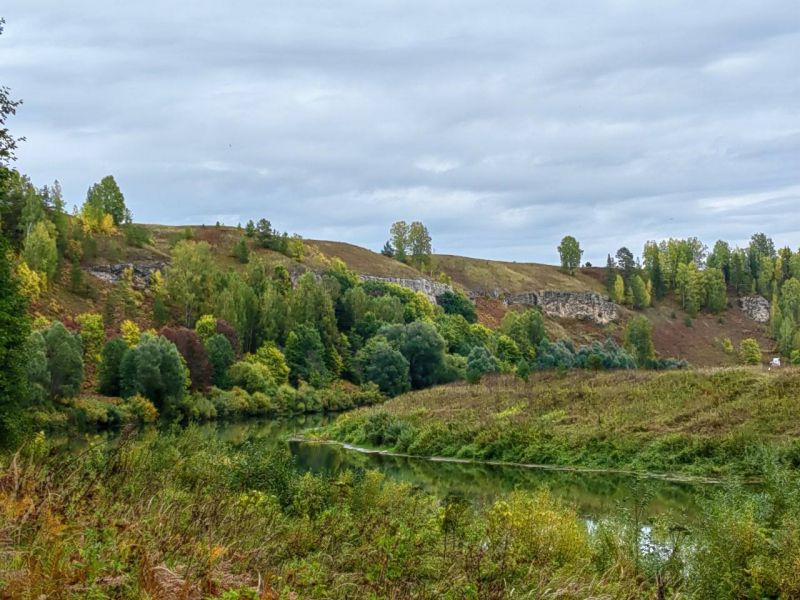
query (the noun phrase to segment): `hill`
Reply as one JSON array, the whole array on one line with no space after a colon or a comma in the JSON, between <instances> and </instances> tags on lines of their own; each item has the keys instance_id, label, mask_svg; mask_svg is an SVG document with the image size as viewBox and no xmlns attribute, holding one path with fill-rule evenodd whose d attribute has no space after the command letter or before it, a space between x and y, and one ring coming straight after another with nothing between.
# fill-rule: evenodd
<instances>
[{"instance_id":1,"label":"hill","mask_svg":"<svg viewBox=\"0 0 800 600\"><path fill-rule=\"evenodd\" d=\"M513 309L506 300L513 296L543 290L604 295L603 268L582 268L572 277L553 265L489 260L449 255L433 255L429 272L425 273L384 255L353 244L327 240L304 240L304 256L297 260L251 243L251 256L264 260L269 266L284 265L294 276L308 270L318 272L327 269L333 259L339 259L357 274L391 279L447 281L473 298L480 321L490 327L497 327L507 311ZM234 258L234 246L245 234L240 228L220 226L202 226L184 227L149 224L144 226L151 240L140 247L128 245L122 235L100 238L94 255L86 257L82 264L91 293L79 296L70 291L68 269L62 269L59 280L34 306L35 313L66 320L82 312L101 310L103 296L110 284L90 274L100 269L121 264L148 265L164 265L168 263L171 249L179 240L187 238L208 243L218 264L224 269L242 270L246 267ZM694 366L728 366L736 363L735 357L724 350L722 341L728 339L735 345L745 338L754 336L766 350L772 346L764 325L751 320L730 301L728 310L721 315L701 314L690 320L674 298L669 297L642 312L653 322L655 348L660 355L685 358ZM553 339L568 336L581 344L610 337L621 341L625 325L634 313L623 307L617 307L618 317L615 322L603 324L582 320L549 316L546 321L548 335Z\"/></svg>"}]
</instances>

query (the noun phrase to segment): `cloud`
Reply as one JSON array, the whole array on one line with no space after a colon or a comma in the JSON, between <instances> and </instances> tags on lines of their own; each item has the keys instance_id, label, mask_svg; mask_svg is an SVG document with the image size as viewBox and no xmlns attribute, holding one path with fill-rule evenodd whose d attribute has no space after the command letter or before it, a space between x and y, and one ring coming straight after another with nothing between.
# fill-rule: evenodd
<instances>
[{"instance_id":1,"label":"cloud","mask_svg":"<svg viewBox=\"0 0 800 600\"><path fill-rule=\"evenodd\" d=\"M623 244L638 252L645 240L697 234L710 244L719 237L742 243L757 229L773 234L778 244L800 245L800 174L800 14L792 0L648 3L625 0L504 3L503 9L475 0L387 3L358 0L333 4L310 0L274 4L252 0L110 3L97 0L9 0L2 7L7 29L0 39L0 82L26 101L10 127L29 139L19 151L18 167L40 184L59 178L70 203L80 203L88 186L110 172L117 177L137 220L179 224L268 218L279 227L309 237L329 237L380 249L392 221L421 219L429 225L437 251L516 260L556 261L560 237L572 233L582 242L587 260L598 263Z\"/></svg>"}]
</instances>

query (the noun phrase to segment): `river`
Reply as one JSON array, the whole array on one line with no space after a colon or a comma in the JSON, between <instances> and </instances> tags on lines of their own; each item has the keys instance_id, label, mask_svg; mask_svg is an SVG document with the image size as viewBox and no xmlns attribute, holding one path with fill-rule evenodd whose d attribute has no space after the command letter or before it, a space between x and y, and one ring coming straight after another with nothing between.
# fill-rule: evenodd
<instances>
[{"instance_id":1,"label":"river","mask_svg":"<svg viewBox=\"0 0 800 600\"><path fill-rule=\"evenodd\" d=\"M445 462L375 453L367 453L337 445L295 441L290 439L289 444L299 470L332 475L348 469L375 469L395 480L405 481L441 496L457 494L478 502L490 501L501 493L517 489L534 490L546 485L554 495L577 509L580 514L588 519L596 520L638 505L649 519L659 516L690 518L696 513L698 503L718 486L714 484L681 482L644 478L633 475L609 473L565 471L472 463ZM250 436L272 439L278 442L301 435L304 430L325 424L336 416L311 415L292 419L209 424L204 427L226 441L240 441Z\"/></svg>"}]
</instances>

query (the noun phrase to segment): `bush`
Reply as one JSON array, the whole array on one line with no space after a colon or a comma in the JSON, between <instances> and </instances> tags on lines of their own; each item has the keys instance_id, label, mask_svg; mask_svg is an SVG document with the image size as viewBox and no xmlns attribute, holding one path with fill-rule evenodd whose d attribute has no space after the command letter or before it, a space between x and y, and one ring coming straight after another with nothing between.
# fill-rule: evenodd
<instances>
[{"instance_id":1,"label":"bush","mask_svg":"<svg viewBox=\"0 0 800 600\"><path fill-rule=\"evenodd\" d=\"M739 360L741 364L748 365L759 365L762 361L762 352L757 340L750 338L746 338L740 343L739 352Z\"/></svg>"},{"instance_id":2,"label":"bush","mask_svg":"<svg viewBox=\"0 0 800 600\"><path fill-rule=\"evenodd\" d=\"M642 316L637 316L630 321L625 332L625 348L632 354L636 361L637 365L643 366L655 357L655 351L652 339L652 325L646 317Z\"/></svg>"},{"instance_id":3,"label":"bush","mask_svg":"<svg viewBox=\"0 0 800 600\"><path fill-rule=\"evenodd\" d=\"M228 372L228 377L231 385L240 387L247 392L252 394L257 392L266 393L272 393L277 386L268 368L261 363L252 361L243 360L232 365Z\"/></svg>"},{"instance_id":4,"label":"bush","mask_svg":"<svg viewBox=\"0 0 800 600\"><path fill-rule=\"evenodd\" d=\"M471 383L478 383L484 374L496 372L498 368L496 359L484 347L475 347L467 358L466 375L467 380Z\"/></svg>"},{"instance_id":5,"label":"bush","mask_svg":"<svg viewBox=\"0 0 800 600\"><path fill-rule=\"evenodd\" d=\"M120 407L130 415L131 420L135 421L141 424L151 424L156 422L158 418L158 411L155 407L152 402L142 396L137 394L123 401Z\"/></svg>"},{"instance_id":6,"label":"bush","mask_svg":"<svg viewBox=\"0 0 800 600\"><path fill-rule=\"evenodd\" d=\"M796 350L792 352L790 359L790 363L793 365L800 365L800 350Z\"/></svg>"},{"instance_id":7,"label":"bush","mask_svg":"<svg viewBox=\"0 0 800 600\"><path fill-rule=\"evenodd\" d=\"M246 360L258 362L267 368L274 382L279 385L287 383L289 379L290 369L283 354L273 342L268 342L258 349L256 353L247 357Z\"/></svg>"},{"instance_id":8,"label":"bush","mask_svg":"<svg viewBox=\"0 0 800 600\"><path fill-rule=\"evenodd\" d=\"M190 374L191 386L194 391L206 391L211 383L212 373L212 368L209 362L207 351L198 334L193 330L183 327L163 327L159 334L173 343L183 358Z\"/></svg>"},{"instance_id":9,"label":"bush","mask_svg":"<svg viewBox=\"0 0 800 600\"><path fill-rule=\"evenodd\" d=\"M126 244L133 247L142 248L151 243L151 237L147 228L143 226L134 224L129 224L123 225L122 229L125 239Z\"/></svg>"},{"instance_id":10,"label":"bush","mask_svg":"<svg viewBox=\"0 0 800 600\"><path fill-rule=\"evenodd\" d=\"M374 337L356 354L356 361L357 369L362 380L375 383L382 392L390 397L398 395L410 389L409 364L405 357L397 350L392 347L384 337Z\"/></svg>"},{"instance_id":11,"label":"bush","mask_svg":"<svg viewBox=\"0 0 800 600\"><path fill-rule=\"evenodd\" d=\"M437 303L441 306L446 314L458 314L463 316L467 322L472 323L477 322L477 316L474 304L467 296L460 292L447 291L436 298Z\"/></svg>"}]
</instances>

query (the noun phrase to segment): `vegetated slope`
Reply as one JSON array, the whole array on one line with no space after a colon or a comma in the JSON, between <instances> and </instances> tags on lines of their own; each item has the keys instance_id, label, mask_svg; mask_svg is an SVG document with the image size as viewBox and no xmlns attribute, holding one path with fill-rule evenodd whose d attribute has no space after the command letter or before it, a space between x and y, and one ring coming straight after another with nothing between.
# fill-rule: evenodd
<instances>
[{"instance_id":1,"label":"vegetated slope","mask_svg":"<svg viewBox=\"0 0 800 600\"><path fill-rule=\"evenodd\" d=\"M556 266L533 263L506 262L449 255L434 255L432 263L432 271L436 273L442 272L451 277L453 281L466 288L475 292L491 296L498 294L515 294L546 289L581 292L594 292L606 294L602 284L598 279L587 273L592 269L581 269L572 277Z\"/></svg>"},{"instance_id":2,"label":"vegetated slope","mask_svg":"<svg viewBox=\"0 0 800 600\"><path fill-rule=\"evenodd\" d=\"M422 273L412 267L384 255L359 246L343 242L320 240L306 240L306 246L316 249L321 255L331 258L340 258L350 269L359 274L396 278L415 279L425 277Z\"/></svg>"},{"instance_id":3,"label":"vegetated slope","mask_svg":"<svg viewBox=\"0 0 800 600\"><path fill-rule=\"evenodd\" d=\"M341 416L335 423L324 430L324 434L339 441L387 447L419 456L441 456L534 464L575 466L705 475L759 476L758 452L767 447L794 465L800 453L800 368L768 373L755 368L658 372L636 371L594 373L573 371L566 377L551 372L535 374L529 384L510 377L487 378L481 385L458 384L405 394L383 405Z\"/></svg>"}]
</instances>

